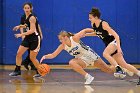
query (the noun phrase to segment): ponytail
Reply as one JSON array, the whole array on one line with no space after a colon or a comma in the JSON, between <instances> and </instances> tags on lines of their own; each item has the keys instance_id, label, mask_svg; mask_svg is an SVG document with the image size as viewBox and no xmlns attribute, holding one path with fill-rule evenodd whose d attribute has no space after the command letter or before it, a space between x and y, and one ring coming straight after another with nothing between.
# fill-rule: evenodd
<instances>
[{"instance_id":1,"label":"ponytail","mask_svg":"<svg viewBox=\"0 0 140 93\"><path fill-rule=\"evenodd\" d=\"M74 36L74 34L70 32L67 32L69 36Z\"/></svg>"}]
</instances>

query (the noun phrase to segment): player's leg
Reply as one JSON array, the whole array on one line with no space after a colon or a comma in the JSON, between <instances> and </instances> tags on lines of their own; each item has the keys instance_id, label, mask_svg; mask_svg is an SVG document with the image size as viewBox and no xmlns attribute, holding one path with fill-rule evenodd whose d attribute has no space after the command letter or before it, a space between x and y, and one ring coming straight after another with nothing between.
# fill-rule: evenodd
<instances>
[{"instance_id":1,"label":"player's leg","mask_svg":"<svg viewBox=\"0 0 140 93\"><path fill-rule=\"evenodd\" d=\"M26 58L22 61L22 64L28 71L29 69L28 65L30 64L30 58L29 53L30 55L30 50L28 48L28 54Z\"/></svg>"},{"instance_id":2,"label":"player's leg","mask_svg":"<svg viewBox=\"0 0 140 93\"><path fill-rule=\"evenodd\" d=\"M30 52L30 58L35 67L36 67L37 69L40 64L36 57L37 57L38 53L39 52L31 51ZM37 75L36 73L33 77L41 77L41 76L38 72L36 68Z\"/></svg>"},{"instance_id":3,"label":"player's leg","mask_svg":"<svg viewBox=\"0 0 140 93\"><path fill-rule=\"evenodd\" d=\"M112 54L115 52L116 52L117 48L116 44L112 43L110 43L105 49L103 53L103 55L110 63L112 65L116 68L116 70L114 74L115 77L120 77L120 75L125 77L125 74L122 69L118 64L116 61L111 55Z\"/></svg>"},{"instance_id":4,"label":"player's leg","mask_svg":"<svg viewBox=\"0 0 140 93\"><path fill-rule=\"evenodd\" d=\"M22 56L28 48L20 45L18 51L17 50L16 61L16 67L14 71L15 72L13 72L8 75L12 76L16 76L21 75L21 70L20 69L22 60Z\"/></svg>"},{"instance_id":5,"label":"player's leg","mask_svg":"<svg viewBox=\"0 0 140 93\"><path fill-rule=\"evenodd\" d=\"M35 67L38 68L39 64L40 64L36 57L37 57L38 53L40 49L40 36L38 36L37 39L37 41L30 42L30 48L29 46L30 52L30 59L32 63L33 63ZM41 76L38 72L36 68L36 70L37 74L36 74L32 77L41 77Z\"/></svg>"},{"instance_id":6,"label":"player's leg","mask_svg":"<svg viewBox=\"0 0 140 93\"><path fill-rule=\"evenodd\" d=\"M85 71L84 70L84 69L87 65L84 61L79 58L75 58L69 61L69 65L71 66L73 70L84 76L86 80L85 84L89 84L93 81L94 77L93 77Z\"/></svg>"},{"instance_id":7,"label":"player's leg","mask_svg":"<svg viewBox=\"0 0 140 93\"><path fill-rule=\"evenodd\" d=\"M99 68L103 71L110 74L113 73L114 73L115 69L116 68L112 68L107 65L100 57L98 60L94 62L94 66L98 67Z\"/></svg>"},{"instance_id":8,"label":"player's leg","mask_svg":"<svg viewBox=\"0 0 140 93\"><path fill-rule=\"evenodd\" d=\"M131 71L131 72L128 72L129 75L132 76L133 74L134 73L139 76L139 81L138 82L139 85L140 85L140 71L136 69L135 67L129 64L126 63L125 59L123 58L123 55L116 54L113 56L118 63L121 67L126 68L128 70ZM132 72L133 72L133 73Z\"/></svg>"}]
</instances>

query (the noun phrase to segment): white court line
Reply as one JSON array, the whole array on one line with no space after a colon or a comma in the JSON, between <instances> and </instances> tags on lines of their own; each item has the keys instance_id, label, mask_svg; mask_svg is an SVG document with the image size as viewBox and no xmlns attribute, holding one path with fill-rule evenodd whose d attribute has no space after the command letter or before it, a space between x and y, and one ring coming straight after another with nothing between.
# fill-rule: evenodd
<instances>
[{"instance_id":1,"label":"white court line","mask_svg":"<svg viewBox=\"0 0 140 93\"><path fill-rule=\"evenodd\" d=\"M45 79L41 78L43 81L44 79L44 82L40 82L28 83L23 82L19 83L14 83L17 84L61 84L59 83L68 84L73 84L71 83L76 84L76 83L79 84L83 84L85 82L80 81L82 82L76 82L78 81L74 82L68 82L70 81L66 82L62 82L64 81L58 82L56 81L52 82L48 81L48 83ZM123 79L125 80L111 80L97 81L93 81L93 83L104 83L113 82L111 83L116 82L120 82L120 83L124 82L129 83L127 82L131 82L135 83L133 82L138 80L136 79L127 80ZM14 82L11 80L8 81L13 84ZM22 81L22 80L21 79L21 81Z\"/></svg>"}]
</instances>

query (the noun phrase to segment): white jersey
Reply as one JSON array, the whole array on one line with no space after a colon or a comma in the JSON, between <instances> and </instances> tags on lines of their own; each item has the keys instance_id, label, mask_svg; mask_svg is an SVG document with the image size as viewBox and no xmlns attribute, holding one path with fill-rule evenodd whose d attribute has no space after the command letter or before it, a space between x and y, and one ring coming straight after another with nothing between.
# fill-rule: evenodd
<instances>
[{"instance_id":1,"label":"white jersey","mask_svg":"<svg viewBox=\"0 0 140 93\"><path fill-rule=\"evenodd\" d=\"M90 47L86 45L81 41L80 42L80 43L75 42L72 37L70 37L71 45L70 47L66 45L65 44L65 49L68 53L76 58L80 58L84 61L92 62L97 60L99 57ZM87 62L86 63L87 65Z\"/></svg>"},{"instance_id":2,"label":"white jersey","mask_svg":"<svg viewBox=\"0 0 140 93\"><path fill-rule=\"evenodd\" d=\"M87 53L87 52L90 48L90 47L84 44L82 44L84 43L80 41L80 43L75 42L72 38L73 37L70 37L71 45L71 47L70 47L66 45L65 44L65 49L69 54L73 56L78 57L82 56L82 55Z\"/></svg>"}]
</instances>

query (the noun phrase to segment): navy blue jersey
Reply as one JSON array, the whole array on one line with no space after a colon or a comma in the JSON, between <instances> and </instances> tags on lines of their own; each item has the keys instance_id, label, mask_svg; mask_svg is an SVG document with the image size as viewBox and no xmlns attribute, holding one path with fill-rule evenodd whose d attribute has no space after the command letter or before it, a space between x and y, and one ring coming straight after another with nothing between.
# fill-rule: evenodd
<instances>
[{"instance_id":1,"label":"navy blue jersey","mask_svg":"<svg viewBox=\"0 0 140 93\"><path fill-rule=\"evenodd\" d=\"M36 30L34 31L35 32L29 35L27 35L24 37L30 41L35 41L37 37L36 36L40 35L38 25L38 21L36 16L32 14L30 14L26 19L26 15L25 14L21 17L21 22L19 23L26 26L27 27L23 29L24 32L28 32L26 31L30 30L30 21L29 21L32 16L34 16L36 19L36 24L35 22L36 28Z\"/></svg>"},{"instance_id":2,"label":"navy blue jersey","mask_svg":"<svg viewBox=\"0 0 140 93\"><path fill-rule=\"evenodd\" d=\"M106 46L115 39L114 36L111 35L107 32L109 31L104 30L102 26L102 22L104 21L101 21L98 28L97 26L96 28L95 22L92 26L92 27L98 37L103 40L103 41Z\"/></svg>"}]
</instances>

